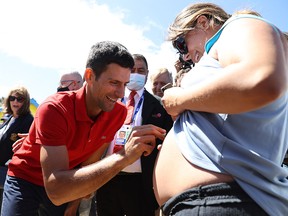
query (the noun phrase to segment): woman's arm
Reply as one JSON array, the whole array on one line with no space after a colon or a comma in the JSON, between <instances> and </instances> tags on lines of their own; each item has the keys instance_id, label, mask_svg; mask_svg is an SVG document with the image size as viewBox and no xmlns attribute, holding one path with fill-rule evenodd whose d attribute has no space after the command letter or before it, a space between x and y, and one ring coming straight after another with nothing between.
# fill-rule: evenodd
<instances>
[{"instance_id":1,"label":"woman's arm","mask_svg":"<svg viewBox=\"0 0 288 216\"><path fill-rule=\"evenodd\" d=\"M288 68L287 55L287 44L284 43L278 33L274 30L272 26L262 21L254 19L239 19L228 25L223 31L219 39L212 48L209 55L218 60L223 68L221 75L215 76L206 81L202 82L187 89L174 88L166 90L162 99L165 107L170 115L177 115L185 110L203 111L214 113L238 113L250 111L266 105L281 96L287 89L287 74Z\"/></svg>"}]
</instances>

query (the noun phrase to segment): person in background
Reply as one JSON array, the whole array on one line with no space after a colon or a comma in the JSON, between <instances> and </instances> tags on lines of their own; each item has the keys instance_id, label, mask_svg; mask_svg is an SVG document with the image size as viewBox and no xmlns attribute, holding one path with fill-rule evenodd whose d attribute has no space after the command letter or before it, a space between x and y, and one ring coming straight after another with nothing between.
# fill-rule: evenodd
<instances>
[{"instance_id":1,"label":"person in background","mask_svg":"<svg viewBox=\"0 0 288 216\"><path fill-rule=\"evenodd\" d=\"M174 64L175 70L176 70L176 74L181 70L183 66L182 62L178 59L177 59Z\"/></svg>"},{"instance_id":2,"label":"person in background","mask_svg":"<svg viewBox=\"0 0 288 216\"><path fill-rule=\"evenodd\" d=\"M186 68L183 68L179 70L176 74L175 79L175 86L177 87L181 87L181 82L183 78L191 69L190 67Z\"/></svg>"},{"instance_id":3,"label":"person in background","mask_svg":"<svg viewBox=\"0 0 288 216\"><path fill-rule=\"evenodd\" d=\"M125 167L121 172L103 186L96 192L97 214L99 216L117 215L136 216L154 216L158 205L153 191L152 178L154 165L158 151L156 146L148 157L143 156L129 166ZM125 95L122 101L127 107L129 110L129 98L135 101L133 110L129 119L126 118L124 124L116 135L113 142L109 146L106 156L108 157L119 149L123 148L125 144L125 137L120 136L123 132L127 138L133 127L143 125L152 124L165 129L168 132L172 126L173 122L171 118L165 110L158 99L157 99L144 88L147 80L149 70L146 58L140 54L133 54L134 62L135 63L130 76L130 81L127 85L125 91ZM162 143L162 140L157 139L156 143L158 144ZM132 98L128 97L133 94Z\"/></svg>"},{"instance_id":4,"label":"person in background","mask_svg":"<svg viewBox=\"0 0 288 216\"><path fill-rule=\"evenodd\" d=\"M28 136L24 140L22 145L14 154L10 162L4 187L2 209L1 216L28 215L37 215L40 205L45 208L48 215L63 216L69 202L89 195L98 189L123 169L143 155L148 156L154 149L157 137L163 141L166 131L153 125L138 126L133 129L124 149L102 160L100 160L105 150L113 139L115 134L123 124L128 110L117 99L124 97L125 86L129 82L130 72L134 64L132 56L124 46L116 42L110 41L101 41L92 46L88 58L84 75L86 84L77 91L68 91L61 93L56 93L47 98L38 108Z\"/></svg>"},{"instance_id":5,"label":"person in background","mask_svg":"<svg viewBox=\"0 0 288 216\"><path fill-rule=\"evenodd\" d=\"M194 63L191 59L187 59L185 60L183 59L183 55L181 54L179 54L179 58L175 61L174 66L176 70L176 74L178 74L178 73L181 69L185 69L190 68L191 70L193 66L194 67L195 64Z\"/></svg>"},{"instance_id":6,"label":"person in background","mask_svg":"<svg viewBox=\"0 0 288 216\"><path fill-rule=\"evenodd\" d=\"M181 88L175 87L165 90L162 100L163 105L169 114L177 118L173 126L164 141L155 164L154 175L154 190L158 202L162 207L164 215L203 215L207 216L234 215L286 215L288 211L288 168L281 166L288 147L288 91L288 45L285 36L277 27L261 17L246 12L230 16L220 6L210 3L196 3L188 6L180 12L169 29L169 39L178 52L183 54L184 60L190 59L197 64L182 79Z\"/></svg>"},{"instance_id":7,"label":"person in background","mask_svg":"<svg viewBox=\"0 0 288 216\"><path fill-rule=\"evenodd\" d=\"M83 79L81 75L78 71L74 71L76 72L71 72L63 74L60 79L60 84L58 88L57 87L57 92L62 91L67 91L76 90L80 89L83 85Z\"/></svg>"},{"instance_id":8,"label":"person in background","mask_svg":"<svg viewBox=\"0 0 288 216\"><path fill-rule=\"evenodd\" d=\"M76 72L70 72L62 74L60 78L60 85L57 89L57 92L68 91L76 90L80 89L83 85L83 80L81 75L79 72L75 71ZM74 214L79 214L79 216L89 216L90 212L90 208L91 210L91 216L95 216L92 214L96 211L95 208L95 202L92 202L93 198L89 198L85 198L77 200L72 203L67 205L67 209L69 209L69 213L73 215ZM20 139L13 144L13 152L17 151L20 147L22 144L23 139L24 141L24 137L28 136L28 132L27 134L20 134L21 139ZM40 208L39 213L39 215L44 216L48 215L45 208Z\"/></svg>"},{"instance_id":9,"label":"person in background","mask_svg":"<svg viewBox=\"0 0 288 216\"><path fill-rule=\"evenodd\" d=\"M95 216L96 209L95 199L94 201L94 196L89 196L91 197L86 197L78 200L69 204L68 203L67 209L69 209L69 214L74 215L79 214L79 216ZM57 89L57 92L68 91L76 90L80 89L83 85L83 79L81 75L78 71L74 71L74 72L63 73L60 79L60 85Z\"/></svg>"},{"instance_id":10,"label":"person in background","mask_svg":"<svg viewBox=\"0 0 288 216\"><path fill-rule=\"evenodd\" d=\"M0 126L4 123L9 119L10 115L6 113L7 114L5 114L1 117L1 121Z\"/></svg>"},{"instance_id":11,"label":"person in background","mask_svg":"<svg viewBox=\"0 0 288 216\"><path fill-rule=\"evenodd\" d=\"M4 117L7 117L6 121L0 126L0 198L2 204L2 198L3 188L7 173L8 167L7 165L12 157L13 153L12 148L12 144L19 138L18 133L28 133L28 132L33 121L33 117L30 111L30 96L28 91L24 86L19 86L10 90L10 91L7 97L4 101Z\"/></svg>"},{"instance_id":12,"label":"person in background","mask_svg":"<svg viewBox=\"0 0 288 216\"><path fill-rule=\"evenodd\" d=\"M163 93L161 89L164 86L169 83L173 84L173 80L172 73L167 70L169 69L165 68L160 68L157 70L152 74L151 73L150 79L152 86L152 91L154 95L156 95L161 98L163 95Z\"/></svg>"}]
</instances>

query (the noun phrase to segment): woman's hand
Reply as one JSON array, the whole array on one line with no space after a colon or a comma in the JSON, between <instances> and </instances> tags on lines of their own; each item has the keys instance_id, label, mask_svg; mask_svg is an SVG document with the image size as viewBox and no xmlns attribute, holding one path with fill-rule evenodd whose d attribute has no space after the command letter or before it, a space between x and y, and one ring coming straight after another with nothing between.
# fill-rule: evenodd
<instances>
[{"instance_id":1,"label":"woman's hand","mask_svg":"<svg viewBox=\"0 0 288 216\"><path fill-rule=\"evenodd\" d=\"M131 164L141 157L142 155L147 156L152 152L156 145L156 139L164 140L166 134L166 130L163 129L154 125L148 124L149 125L136 126L132 129L131 133L129 136L128 140L123 149L118 152L117 153L121 154L126 157L129 162L129 164Z\"/></svg>"},{"instance_id":2,"label":"woman's hand","mask_svg":"<svg viewBox=\"0 0 288 216\"><path fill-rule=\"evenodd\" d=\"M179 114L181 114L185 109L182 108L181 105L179 98L183 92L184 91L182 88L178 87L174 87L166 90L165 89L164 95L161 99L164 107L169 115L171 115L172 119L175 120Z\"/></svg>"}]
</instances>

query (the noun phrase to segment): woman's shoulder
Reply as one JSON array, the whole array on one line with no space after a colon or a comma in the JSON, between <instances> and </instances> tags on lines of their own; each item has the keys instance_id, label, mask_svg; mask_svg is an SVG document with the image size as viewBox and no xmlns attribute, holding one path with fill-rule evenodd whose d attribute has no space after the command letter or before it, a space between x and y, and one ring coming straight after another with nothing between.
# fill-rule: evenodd
<instances>
[{"instance_id":1,"label":"woman's shoulder","mask_svg":"<svg viewBox=\"0 0 288 216\"><path fill-rule=\"evenodd\" d=\"M27 113L21 116L19 116L18 120L22 122L26 122L31 124L34 119L34 117L30 112L28 113Z\"/></svg>"}]
</instances>

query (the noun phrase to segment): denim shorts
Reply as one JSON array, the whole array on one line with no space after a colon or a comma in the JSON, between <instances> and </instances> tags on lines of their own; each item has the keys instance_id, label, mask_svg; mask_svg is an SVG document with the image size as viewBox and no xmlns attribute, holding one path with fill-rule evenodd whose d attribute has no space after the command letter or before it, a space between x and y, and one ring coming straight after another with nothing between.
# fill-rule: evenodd
<instances>
[{"instance_id":1,"label":"denim shorts","mask_svg":"<svg viewBox=\"0 0 288 216\"><path fill-rule=\"evenodd\" d=\"M3 189L4 188L4 184L5 182L8 169L8 167L4 166L0 166L0 188Z\"/></svg>"},{"instance_id":2,"label":"denim shorts","mask_svg":"<svg viewBox=\"0 0 288 216\"><path fill-rule=\"evenodd\" d=\"M3 201L2 203L1 216L13 216L17 215L28 216L39 216L37 215L44 216L50 215L57 216L63 216L66 208L66 204L60 206L56 206L51 202L46 193L44 187L40 186L34 184L19 178L7 176L6 181L4 187Z\"/></svg>"},{"instance_id":3,"label":"denim shorts","mask_svg":"<svg viewBox=\"0 0 288 216\"><path fill-rule=\"evenodd\" d=\"M240 186L235 182L228 183L220 183L197 187L188 190L176 196L171 198L161 207L163 212L163 216L232 216L230 215L237 216L258 215L256 216L268 215L258 204L254 202Z\"/></svg>"}]
</instances>

